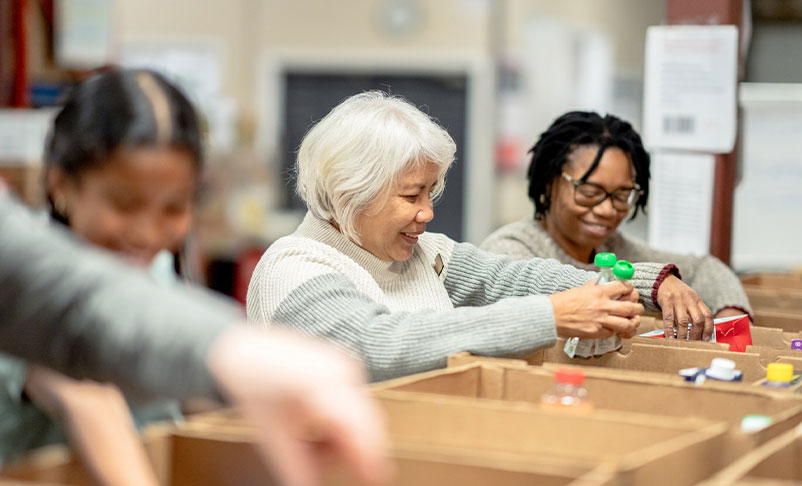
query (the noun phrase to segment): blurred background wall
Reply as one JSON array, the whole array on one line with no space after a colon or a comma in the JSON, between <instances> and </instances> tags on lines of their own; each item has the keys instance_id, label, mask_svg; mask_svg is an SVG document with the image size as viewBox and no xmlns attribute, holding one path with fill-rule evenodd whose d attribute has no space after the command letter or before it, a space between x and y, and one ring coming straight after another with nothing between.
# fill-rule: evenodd
<instances>
[{"instance_id":1,"label":"blurred background wall","mask_svg":"<svg viewBox=\"0 0 802 486\"><path fill-rule=\"evenodd\" d=\"M210 156L197 233L208 262L236 262L250 250L254 255L277 238L292 231L304 212L293 198L288 173L298 141L308 126L351 92L377 88L405 96L440 120L459 143L458 161L447 182L446 198L437 206L433 228L456 238L479 243L494 228L533 213L526 195L526 153L541 132L557 115L573 108L615 113L641 128L645 29L665 23L666 0L342 0L1 0L0 27L4 42L0 54L0 121L0 169L35 205L38 201L36 171L49 107L73 83L101 64L154 67L178 82L203 112L209 131ZM752 45L744 80L774 83L802 83L802 0L753 0ZM25 40L27 85L21 101L13 86L20 46L6 40ZM623 231L645 239L649 217L625 224ZM23 5L26 30L21 38L15 26ZM236 268L232 267L222 279L235 280ZM11 109L18 106L46 108L42 110Z\"/></svg>"}]
</instances>

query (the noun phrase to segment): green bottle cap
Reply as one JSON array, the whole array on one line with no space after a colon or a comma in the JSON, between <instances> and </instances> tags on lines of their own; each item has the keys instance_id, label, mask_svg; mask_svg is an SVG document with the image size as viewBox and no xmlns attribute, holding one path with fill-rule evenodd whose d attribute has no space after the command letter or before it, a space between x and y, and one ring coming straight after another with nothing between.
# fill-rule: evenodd
<instances>
[{"instance_id":1,"label":"green bottle cap","mask_svg":"<svg viewBox=\"0 0 802 486\"><path fill-rule=\"evenodd\" d=\"M595 255L594 262L596 266L603 267L613 267L616 262L616 257L614 253L599 253Z\"/></svg>"},{"instance_id":2,"label":"green bottle cap","mask_svg":"<svg viewBox=\"0 0 802 486\"><path fill-rule=\"evenodd\" d=\"M627 280L631 279L634 274L634 269L633 265L629 262L624 260L619 260L615 265L613 269L613 274L617 279L622 280Z\"/></svg>"}]
</instances>

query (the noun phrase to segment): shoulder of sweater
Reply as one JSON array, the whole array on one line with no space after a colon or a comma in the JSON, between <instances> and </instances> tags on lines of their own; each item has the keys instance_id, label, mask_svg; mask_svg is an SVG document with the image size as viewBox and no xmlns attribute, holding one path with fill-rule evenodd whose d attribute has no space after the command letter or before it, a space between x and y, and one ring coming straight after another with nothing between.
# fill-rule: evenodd
<instances>
[{"instance_id":1,"label":"shoulder of sweater","mask_svg":"<svg viewBox=\"0 0 802 486\"><path fill-rule=\"evenodd\" d=\"M426 260L434 261L436 255L440 254L442 261L449 261L455 246L458 243L444 234L427 232L419 237L418 243L425 256Z\"/></svg>"},{"instance_id":2,"label":"shoulder of sweater","mask_svg":"<svg viewBox=\"0 0 802 486\"><path fill-rule=\"evenodd\" d=\"M526 253L513 255L519 258L527 258L536 257L557 259L563 263L573 263L573 260L564 253L548 234L537 222L534 218L528 217L521 220L505 225L492 234L482 243L481 247L489 251L505 253L511 250L505 243L510 243L525 249Z\"/></svg>"},{"instance_id":3,"label":"shoulder of sweater","mask_svg":"<svg viewBox=\"0 0 802 486\"><path fill-rule=\"evenodd\" d=\"M293 234L281 238L275 241L267 250L261 258L262 261L271 261L275 263L283 260L292 261L313 261L318 263L335 262L339 263L348 262L357 265L354 261L342 252L327 244L308 237L295 235Z\"/></svg>"},{"instance_id":4,"label":"shoulder of sweater","mask_svg":"<svg viewBox=\"0 0 802 486\"><path fill-rule=\"evenodd\" d=\"M489 235L484 241L481 246L499 240L510 239L521 240L523 235L530 235L537 232L537 228L533 228L534 224L536 224L534 219L529 217L501 226Z\"/></svg>"},{"instance_id":5,"label":"shoulder of sweater","mask_svg":"<svg viewBox=\"0 0 802 486\"><path fill-rule=\"evenodd\" d=\"M702 256L691 254L685 254L657 249L638 239L628 236L616 231L608 240L604 246L610 251L619 254L621 258L628 258L641 261L649 261L663 263L694 262L699 262L709 259L716 259L709 255Z\"/></svg>"}]
</instances>

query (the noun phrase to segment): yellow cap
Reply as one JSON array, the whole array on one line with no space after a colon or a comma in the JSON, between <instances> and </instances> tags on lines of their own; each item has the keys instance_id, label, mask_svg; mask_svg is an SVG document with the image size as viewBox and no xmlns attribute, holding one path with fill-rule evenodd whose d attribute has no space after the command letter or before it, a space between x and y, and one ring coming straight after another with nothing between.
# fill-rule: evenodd
<instances>
[{"instance_id":1,"label":"yellow cap","mask_svg":"<svg viewBox=\"0 0 802 486\"><path fill-rule=\"evenodd\" d=\"M778 382L791 382L793 378L793 365L788 363L769 363L767 367L767 380Z\"/></svg>"}]
</instances>

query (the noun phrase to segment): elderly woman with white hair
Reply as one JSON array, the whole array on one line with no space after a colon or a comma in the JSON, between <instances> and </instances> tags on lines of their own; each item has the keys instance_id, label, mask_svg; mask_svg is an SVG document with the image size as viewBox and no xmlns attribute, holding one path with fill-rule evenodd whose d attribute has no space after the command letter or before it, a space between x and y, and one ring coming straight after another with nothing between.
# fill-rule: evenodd
<instances>
[{"instance_id":1,"label":"elderly woman with white hair","mask_svg":"<svg viewBox=\"0 0 802 486\"><path fill-rule=\"evenodd\" d=\"M433 201L443 192L446 173L454 159L456 145L444 129L407 101L378 92L367 92L347 98L307 132L297 155L297 192L309 209L297 231L276 241L262 257L252 277L247 298L248 317L257 322L283 325L336 342L364 360L374 381L445 366L448 354L464 350L483 355L521 355L555 343L557 336L588 338L633 337L643 310L698 302L698 296L675 276L676 266L656 263L637 263L632 285L619 282L602 286L582 285L598 275L553 260L537 259L518 261L482 251L471 244L456 242L444 235L425 232L426 224L433 219Z\"/></svg>"}]
</instances>

